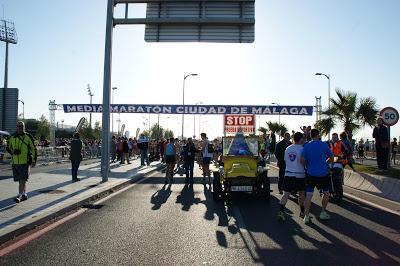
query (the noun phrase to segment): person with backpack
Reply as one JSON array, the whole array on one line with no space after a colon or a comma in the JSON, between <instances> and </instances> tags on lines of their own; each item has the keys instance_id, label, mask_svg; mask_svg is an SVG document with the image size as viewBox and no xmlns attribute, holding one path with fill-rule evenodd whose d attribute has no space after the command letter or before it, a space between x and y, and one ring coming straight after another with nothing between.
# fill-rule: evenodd
<instances>
[{"instance_id":1,"label":"person with backpack","mask_svg":"<svg viewBox=\"0 0 400 266\"><path fill-rule=\"evenodd\" d=\"M26 182L28 181L30 168L36 166L37 156L37 151L33 138L29 133L25 132L25 126L24 122L20 121L17 124L16 132L9 138L6 150L12 155L12 166L14 182L19 182L19 189L18 194L14 200L17 204L28 199L26 191Z\"/></svg>"},{"instance_id":2,"label":"person with backpack","mask_svg":"<svg viewBox=\"0 0 400 266\"><path fill-rule=\"evenodd\" d=\"M80 163L82 160L82 154L83 144L81 140L80 139L80 134L76 131L73 136L73 139L70 144L70 154L69 159L71 160L72 182L77 182L81 180L77 177L77 175Z\"/></svg>"},{"instance_id":3,"label":"person with backpack","mask_svg":"<svg viewBox=\"0 0 400 266\"><path fill-rule=\"evenodd\" d=\"M188 140L186 144L183 148L182 154L183 156L184 164L186 175L186 183L189 183L189 180L191 185L193 185L193 173L195 157L197 150L192 139L193 138L188 138Z\"/></svg>"},{"instance_id":4,"label":"person with backpack","mask_svg":"<svg viewBox=\"0 0 400 266\"><path fill-rule=\"evenodd\" d=\"M213 157L214 149L213 145L210 142L207 137L206 133L201 133L201 137L202 141L201 143L202 159L203 180L204 183L207 175L209 178L209 183L211 183L210 177L211 175L210 171L209 166L211 162L211 158Z\"/></svg>"}]
</instances>

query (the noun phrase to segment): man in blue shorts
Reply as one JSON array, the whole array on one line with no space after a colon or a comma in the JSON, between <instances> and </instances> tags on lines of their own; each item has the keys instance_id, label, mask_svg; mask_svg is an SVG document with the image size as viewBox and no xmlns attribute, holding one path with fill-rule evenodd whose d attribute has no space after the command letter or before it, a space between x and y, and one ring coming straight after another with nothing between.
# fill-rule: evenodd
<instances>
[{"instance_id":1,"label":"man in blue shorts","mask_svg":"<svg viewBox=\"0 0 400 266\"><path fill-rule=\"evenodd\" d=\"M329 214L325 211L329 200L329 196L330 180L328 163L333 163L333 154L327 143L321 141L318 129L311 129L311 135L312 141L308 142L304 147L302 152L301 163L306 167L306 198L304 204L305 210L304 223L308 224L310 220L309 213L313 194L315 186L319 190L323 190L322 209L319 218L322 220L329 220L330 218Z\"/></svg>"}]
</instances>

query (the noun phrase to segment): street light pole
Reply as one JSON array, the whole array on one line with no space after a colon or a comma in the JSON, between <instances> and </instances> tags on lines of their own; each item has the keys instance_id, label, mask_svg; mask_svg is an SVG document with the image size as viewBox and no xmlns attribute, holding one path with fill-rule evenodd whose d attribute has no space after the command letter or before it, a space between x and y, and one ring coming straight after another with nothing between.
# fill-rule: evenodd
<instances>
[{"instance_id":1,"label":"street light pole","mask_svg":"<svg viewBox=\"0 0 400 266\"><path fill-rule=\"evenodd\" d=\"M114 114L113 112L111 113L112 119L112 135L114 132ZM112 87L112 105L114 102L114 91L118 88L116 87Z\"/></svg>"},{"instance_id":2,"label":"street light pole","mask_svg":"<svg viewBox=\"0 0 400 266\"><path fill-rule=\"evenodd\" d=\"M196 135L196 120L195 122L196 115L195 114L193 115L194 121L194 130L193 139L195 139ZM195 104L196 106L200 104L203 104L203 102L199 102Z\"/></svg>"},{"instance_id":3,"label":"street light pole","mask_svg":"<svg viewBox=\"0 0 400 266\"><path fill-rule=\"evenodd\" d=\"M273 103L271 104L276 105L279 107L280 107L280 104L278 103L273 102ZM280 113L279 111L278 118L278 122L280 125Z\"/></svg>"},{"instance_id":4,"label":"street light pole","mask_svg":"<svg viewBox=\"0 0 400 266\"><path fill-rule=\"evenodd\" d=\"M183 83L183 91L182 95L183 99L183 108L185 105L185 84L186 78L187 78L191 76L196 76L199 74L193 73L189 74L184 74ZM184 132L184 113L183 111L182 118L182 125L181 136L183 140Z\"/></svg>"},{"instance_id":5,"label":"street light pole","mask_svg":"<svg viewBox=\"0 0 400 266\"><path fill-rule=\"evenodd\" d=\"M89 83L87 89L88 93L89 97L90 95L90 104L92 104L92 97L94 96L94 92L93 94L90 87L90 84ZM90 117L89 122L90 128L92 124L91 125L92 119L92 112L90 112Z\"/></svg>"},{"instance_id":6,"label":"street light pole","mask_svg":"<svg viewBox=\"0 0 400 266\"><path fill-rule=\"evenodd\" d=\"M314 75L321 76L325 76L327 78L328 82L328 110L330 110L330 91L331 91L330 87L331 87L330 83L331 79L330 81L330 75L328 74L321 73L317 73ZM328 133L328 140L330 140L330 130Z\"/></svg>"},{"instance_id":7,"label":"street light pole","mask_svg":"<svg viewBox=\"0 0 400 266\"><path fill-rule=\"evenodd\" d=\"M22 103L23 106L22 119L25 120L24 113L24 101L20 100L17 100Z\"/></svg>"}]
</instances>

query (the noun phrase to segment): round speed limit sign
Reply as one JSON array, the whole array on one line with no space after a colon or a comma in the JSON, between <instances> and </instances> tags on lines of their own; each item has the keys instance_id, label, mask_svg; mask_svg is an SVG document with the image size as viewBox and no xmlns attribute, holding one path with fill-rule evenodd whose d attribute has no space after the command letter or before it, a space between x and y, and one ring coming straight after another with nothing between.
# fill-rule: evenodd
<instances>
[{"instance_id":1,"label":"round speed limit sign","mask_svg":"<svg viewBox=\"0 0 400 266\"><path fill-rule=\"evenodd\" d=\"M380 111L380 115L383 119L384 124L388 126L392 126L396 124L399 120L399 113L395 108L391 107L385 107Z\"/></svg>"}]
</instances>

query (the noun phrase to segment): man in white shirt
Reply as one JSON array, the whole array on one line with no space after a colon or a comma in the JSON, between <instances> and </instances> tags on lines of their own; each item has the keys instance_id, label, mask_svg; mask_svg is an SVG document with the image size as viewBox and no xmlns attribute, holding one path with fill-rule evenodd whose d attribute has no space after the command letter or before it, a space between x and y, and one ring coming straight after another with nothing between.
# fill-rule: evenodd
<instances>
[{"instance_id":1,"label":"man in white shirt","mask_svg":"<svg viewBox=\"0 0 400 266\"><path fill-rule=\"evenodd\" d=\"M207 175L209 178L209 183L211 183L210 178L211 172L210 174L209 166L211 162L211 158L213 157L213 153L214 152L210 151L210 145L208 144L211 144L208 139L206 133L201 133L201 137L202 141L201 143L202 157L202 161L203 177L203 181L204 183Z\"/></svg>"},{"instance_id":2,"label":"man in white shirt","mask_svg":"<svg viewBox=\"0 0 400 266\"><path fill-rule=\"evenodd\" d=\"M284 158L286 165L282 188L284 192L280 202L280 210L278 214L278 219L284 222L285 218L285 206L287 202L288 198L290 194L295 192L299 192L299 196L298 201L300 208L300 217L303 218L304 216L304 204L306 183L304 166L301 164L300 160L302 153L304 141L305 141L304 134L300 132L296 132L294 135L294 142L296 142L285 149Z\"/></svg>"}]
</instances>

